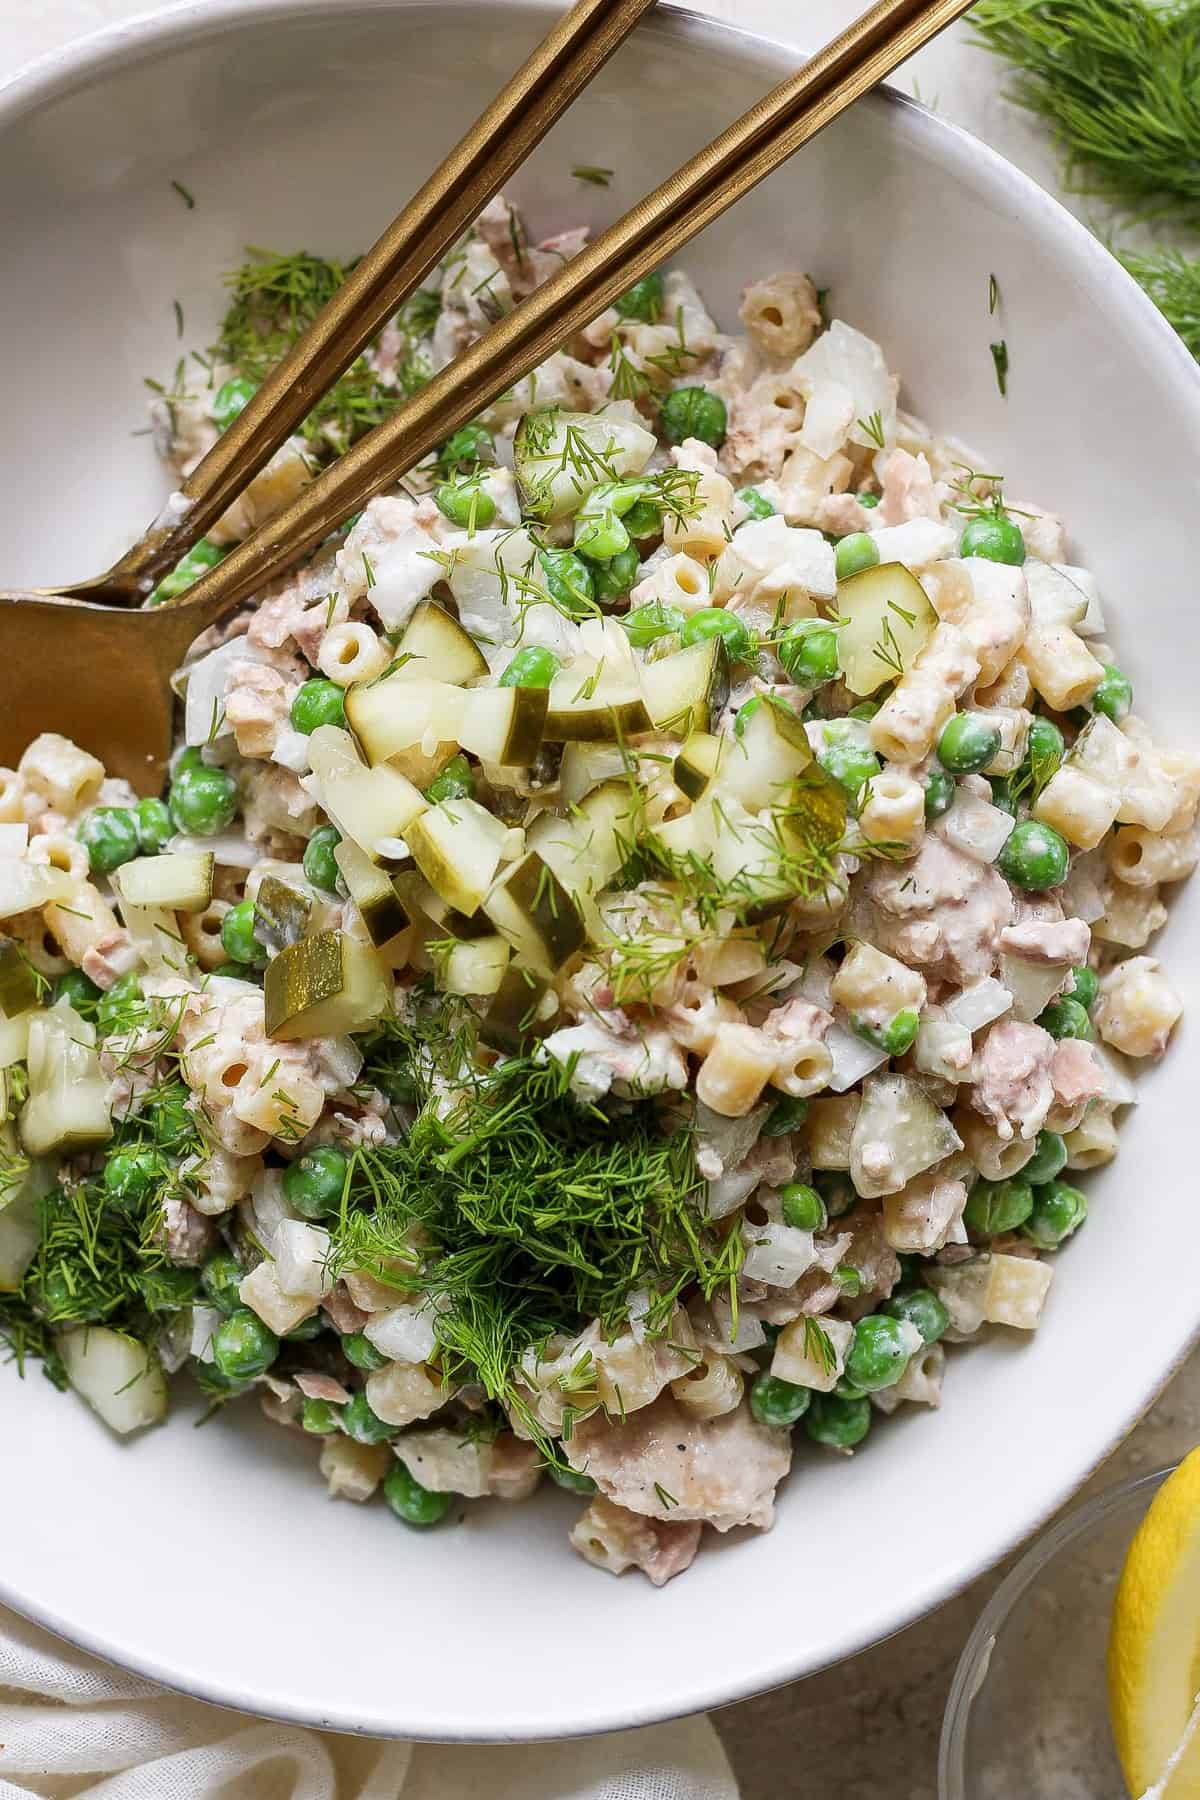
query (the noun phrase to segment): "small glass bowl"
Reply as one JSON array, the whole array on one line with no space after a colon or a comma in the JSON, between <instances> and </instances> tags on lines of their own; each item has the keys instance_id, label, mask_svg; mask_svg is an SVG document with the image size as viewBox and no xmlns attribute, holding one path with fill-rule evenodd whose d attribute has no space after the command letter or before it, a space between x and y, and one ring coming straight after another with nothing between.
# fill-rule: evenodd
<instances>
[{"instance_id":1,"label":"small glass bowl","mask_svg":"<svg viewBox=\"0 0 1200 1800\"><path fill-rule=\"evenodd\" d=\"M1037 1539L993 1595L969 1638L952 1681L939 1752L939 1800L1129 1800L1109 1730L1105 1666L1113 1595L1131 1539L1169 1469L1161 1469L1107 1491L1064 1518Z\"/></svg>"}]
</instances>

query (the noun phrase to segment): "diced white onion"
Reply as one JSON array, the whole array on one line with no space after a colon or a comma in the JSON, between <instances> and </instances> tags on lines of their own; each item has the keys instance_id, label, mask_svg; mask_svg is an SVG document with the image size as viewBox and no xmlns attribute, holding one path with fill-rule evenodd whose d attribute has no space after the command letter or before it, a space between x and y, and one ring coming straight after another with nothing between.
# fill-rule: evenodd
<instances>
[{"instance_id":1,"label":"diced white onion","mask_svg":"<svg viewBox=\"0 0 1200 1800\"><path fill-rule=\"evenodd\" d=\"M209 1363L213 1362L212 1338L223 1321L224 1314L216 1308L202 1303L197 1303L192 1306L190 1348L190 1355L198 1361Z\"/></svg>"},{"instance_id":2,"label":"diced white onion","mask_svg":"<svg viewBox=\"0 0 1200 1800\"><path fill-rule=\"evenodd\" d=\"M1044 1008L1061 992L1069 977L1069 969L1035 962L1025 958L1006 954L1000 959L1004 984L1012 993L1014 1018L1024 1022L1031 1022L1037 1019Z\"/></svg>"},{"instance_id":3,"label":"diced white onion","mask_svg":"<svg viewBox=\"0 0 1200 1800\"><path fill-rule=\"evenodd\" d=\"M329 1258L331 1241L328 1231L302 1220L285 1219L278 1224L274 1233L275 1276L281 1291L288 1298L319 1300L332 1289L333 1281L326 1267Z\"/></svg>"},{"instance_id":4,"label":"diced white onion","mask_svg":"<svg viewBox=\"0 0 1200 1800\"><path fill-rule=\"evenodd\" d=\"M917 518L892 526L881 526L870 532L878 550L880 562L899 562L911 571L916 572L945 557L954 546L955 534L951 528L936 521L924 518Z\"/></svg>"},{"instance_id":5,"label":"diced white onion","mask_svg":"<svg viewBox=\"0 0 1200 1800\"><path fill-rule=\"evenodd\" d=\"M705 1213L708 1218L716 1220L724 1218L734 1211L760 1182L760 1172L756 1170L736 1170L708 1183Z\"/></svg>"},{"instance_id":6,"label":"diced white onion","mask_svg":"<svg viewBox=\"0 0 1200 1800\"><path fill-rule=\"evenodd\" d=\"M702 1102L698 1102L696 1112L696 1144L698 1150L709 1150L718 1158L724 1170L735 1169L756 1141L770 1109L764 1105L739 1118L726 1118L716 1113Z\"/></svg>"},{"instance_id":7,"label":"diced white onion","mask_svg":"<svg viewBox=\"0 0 1200 1800\"><path fill-rule=\"evenodd\" d=\"M1128 1073L1128 1064L1120 1055L1104 1045L1094 1043L1093 1048L1103 1066L1108 1082L1106 1097L1109 1103L1116 1105L1133 1105L1138 1103L1139 1097L1137 1086Z\"/></svg>"},{"instance_id":8,"label":"diced white onion","mask_svg":"<svg viewBox=\"0 0 1200 1800\"><path fill-rule=\"evenodd\" d=\"M377 1350L391 1361L416 1364L427 1361L435 1349L437 1341L434 1327L435 1313L428 1301L418 1304L402 1303L384 1312L372 1314L364 1328L364 1334Z\"/></svg>"},{"instance_id":9,"label":"diced white onion","mask_svg":"<svg viewBox=\"0 0 1200 1800\"><path fill-rule=\"evenodd\" d=\"M742 1273L745 1277L779 1287L790 1287L816 1262L812 1233L768 1221L762 1225L746 1224L743 1229L743 1239L746 1247Z\"/></svg>"},{"instance_id":10,"label":"diced white onion","mask_svg":"<svg viewBox=\"0 0 1200 1800\"><path fill-rule=\"evenodd\" d=\"M232 729L226 718L224 705L232 663L239 661L265 662L266 654L249 644L244 635L231 640L179 671L174 679L175 691L184 691L184 742L191 747L202 746L231 734Z\"/></svg>"},{"instance_id":11,"label":"diced white onion","mask_svg":"<svg viewBox=\"0 0 1200 1800\"><path fill-rule=\"evenodd\" d=\"M1073 861L1061 893L1063 908L1067 916L1079 918L1090 925L1104 916L1106 904L1101 883L1105 870L1102 854L1098 851L1089 853Z\"/></svg>"},{"instance_id":12,"label":"diced white onion","mask_svg":"<svg viewBox=\"0 0 1200 1800\"><path fill-rule=\"evenodd\" d=\"M761 1347L767 1340L763 1321L743 1307L738 1307L736 1331L733 1322L733 1312L727 1295L717 1293L708 1306L723 1348L729 1354L740 1354Z\"/></svg>"},{"instance_id":13,"label":"diced white onion","mask_svg":"<svg viewBox=\"0 0 1200 1800\"><path fill-rule=\"evenodd\" d=\"M251 870L262 860L263 854L261 846L252 845L242 834L230 831L208 838L176 833L168 842L167 849L170 853L189 854L212 853L218 866Z\"/></svg>"},{"instance_id":14,"label":"diced white onion","mask_svg":"<svg viewBox=\"0 0 1200 1800\"><path fill-rule=\"evenodd\" d=\"M1014 829L1014 820L1010 814L975 795L965 792L960 786L952 806L937 824L936 830L964 854L982 863L993 863Z\"/></svg>"},{"instance_id":15,"label":"diced white onion","mask_svg":"<svg viewBox=\"0 0 1200 1800\"><path fill-rule=\"evenodd\" d=\"M993 977L987 977L963 990L944 1004L944 1011L951 1020L974 1032L1011 1010L1013 1002L1012 994L1004 984Z\"/></svg>"},{"instance_id":16,"label":"diced white onion","mask_svg":"<svg viewBox=\"0 0 1200 1800\"><path fill-rule=\"evenodd\" d=\"M304 774L309 768L309 736L289 727L279 733L270 758L273 762L298 774Z\"/></svg>"},{"instance_id":17,"label":"diced white onion","mask_svg":"<svg viewBox=\"0 0 1200 1800\"><path fill-rule=\"evenodd\" d=\"M864 1077L888 1061L888 1053L858 1037L835 1021L826 1033L824 1042L832 1057L832 1065L828 1085L831 1090L838 1093L846 1091Z\"/></svg>"}]
</instances>

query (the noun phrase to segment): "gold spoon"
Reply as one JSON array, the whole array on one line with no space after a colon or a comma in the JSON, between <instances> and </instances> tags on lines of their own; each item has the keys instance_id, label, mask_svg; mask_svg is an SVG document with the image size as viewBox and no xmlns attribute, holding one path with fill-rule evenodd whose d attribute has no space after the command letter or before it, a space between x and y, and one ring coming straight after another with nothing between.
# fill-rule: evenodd
<instances>
[{"instance_id":1,"label":"gold spoon","mask_svg":"<svg viewBox=\"0 0 1200 1800\"><path fill-rule=\"evenodd\" d=\"M152 610L127 611L75 600L0 591L0 638L11 677L0 676L0 761L13 759L36 732L56 728L73 737L146 794L158 790L171 743L170 677L192 639L281 573L530 371L632 285L655 269L968 7L972 0L880 0L875 6L609 228L387 419L369 432L280 512L174 602ZM70 657L64 659L59 642L64 627L74 634ZM320 393L310 387L297 420ZM108 696L126 696L118 711Z\"/></svg>"}]
</instances>

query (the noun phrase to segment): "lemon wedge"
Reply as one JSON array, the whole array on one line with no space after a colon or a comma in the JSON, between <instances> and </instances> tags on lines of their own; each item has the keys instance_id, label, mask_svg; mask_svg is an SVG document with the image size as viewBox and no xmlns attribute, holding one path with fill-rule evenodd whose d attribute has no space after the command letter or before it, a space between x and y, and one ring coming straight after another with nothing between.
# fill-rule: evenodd
<instances>
[{"instance_id":1,"label":"lemon wedge","mask_svg":"<svg viewBox=\"0 0 1200 1800\"><path fill-rule=\"evenodd\" d=\"M1200 1451L1192 1451L1161 1486L1130 1545L1115 1597L1108 1657L1108 1687L1113 1737L1131 1796L1163 1800L1200 1800L1200 1731L1197 1726L1197 1697L1200 1692Z\"/></svg>"}]
</instances>

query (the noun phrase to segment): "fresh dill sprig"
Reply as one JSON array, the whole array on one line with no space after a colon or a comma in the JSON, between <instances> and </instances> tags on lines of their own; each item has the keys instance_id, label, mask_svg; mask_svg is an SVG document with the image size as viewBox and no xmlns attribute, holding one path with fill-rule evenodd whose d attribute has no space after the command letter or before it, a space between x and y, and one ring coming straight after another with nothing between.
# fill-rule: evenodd
<instances>
[{"instance_id":1,"label":"fresh dill sprig","mask_svg":"<svg viewBox=\"0 0 1200 1800\"><path fill-rule=\"evenodd\" d=\"M1170 0L1149 6L1138 0L979 0L971 19L979 42L1015 65L1014 99L1050 126L1066 162L1067 179L1072 188L1141 218L1174 214L1182 223L1200 223L1200 0Z\"/></svg>"},{"instance_id":2,"label":"fresh dill sprig","mask_svg":"<svg viewBox=\"0 0 1200 1800\"><path fill-rule=\"evenodd\" d=\"M570 172L574 178L589 185L608 187L615 172L611 169L596 165L575 165Z\"/></svg>"},{"instance_id":3,"label":"fresh dill sprig","mask_svg":"<svg viewBox=\"0 0 1200 1800\"><path fill-rule=\"evenodd\" d=\"M1192 355L1200 359L1200 258L1190 259L1179 252L1167 250L1143 253L1118 251L1120 261L1145 290L1181 338Z\"/></svg>"},{"instance_id":4,"label":"fresh dill sprig","mask_svg":"<svg viewBox=\"0 0 1200 1800\"><path fill-rule=\"evenodd\" d=\"M1009 366L1009 353L1006 339L990 343L989 347L993 362L998 388L1002 397L1006 397Z\"/></svg>"},{"instance_id":5,"label":"fresh dill sprig","mask_svg":"<svg viewBox=\"0 0 1200 1800\"><path fill-rule=\"evenodd\" d=\"M571 1067L517 1056L488 1068L473 1015L462 1003L427 997L407 1025L397 1022L394 1035L405 1042L422 1109L406 1140L356 1151L349 1189L333 1233L332 1269L365 1268L403 1292L426 1292L437 1298L436 1331L451 1373L463 1364L491 1397L526 1413L519 1386L519 1359L558 1331L575 1332L595 1317L611 1332L620 1329L632 1292L643 1287L653 1294L649 1328L664 1327L679 1293L694 1285L707 1295L732 1287L742 1256L739 1234L720 1234L701 1215L702 1188L688 1131L665 1134L653 1101L632 1104L615 1130L610 1116L571 1097Z\"/></svg>"}]
</instances>

